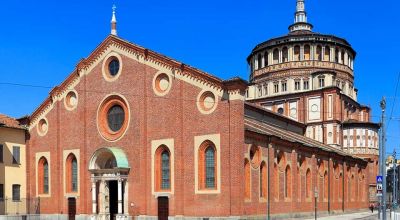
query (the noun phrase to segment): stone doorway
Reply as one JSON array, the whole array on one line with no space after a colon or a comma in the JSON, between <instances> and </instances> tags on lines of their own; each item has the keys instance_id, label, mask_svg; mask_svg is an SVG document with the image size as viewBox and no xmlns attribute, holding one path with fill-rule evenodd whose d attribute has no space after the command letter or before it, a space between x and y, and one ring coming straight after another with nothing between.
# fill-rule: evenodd
<instances>
[{"instance_id":1,"label":"stone doorway","mask_svg":"<svg viewBox=\"0 0 400 220\"><path fill-rule=\"evenodd\" d=\"M127 159L125 154L120 148L99 148L93 155L89 164L89 170L91 174L92 186L92 213L91 220L116 220L127 219L128 216L127 209L123 206L127 204L128 195L126 195L127 189L127 180L130 168L129 168Z\"/></svg>"}]
</instances>

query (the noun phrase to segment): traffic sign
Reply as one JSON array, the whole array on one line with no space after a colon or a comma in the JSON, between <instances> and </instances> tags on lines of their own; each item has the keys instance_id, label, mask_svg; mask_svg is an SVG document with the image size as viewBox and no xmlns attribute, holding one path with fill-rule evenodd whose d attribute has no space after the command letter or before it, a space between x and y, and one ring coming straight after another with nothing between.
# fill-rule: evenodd
<instances>
[{"instance_id":1,"label":"traffic sign","mask_svg":"<svg viewBox=\"0 0 400 220\"><path fill-rule=\"evenodd\" d=\"M381 176L376 176L376 182L378 183L382 183L383 181L383 177Z\"/></svg>"},{"instance_id":2,"label":"traffic sign","mask_svg":"<svg viewBox=\"0 0 400 220\"><path fill-rule=\"evenodd\" d=\"M383 189L383 188L382 184L378 184L377 183L376 188L378 191L382 191Z\"/></svg>"}]
</instances>

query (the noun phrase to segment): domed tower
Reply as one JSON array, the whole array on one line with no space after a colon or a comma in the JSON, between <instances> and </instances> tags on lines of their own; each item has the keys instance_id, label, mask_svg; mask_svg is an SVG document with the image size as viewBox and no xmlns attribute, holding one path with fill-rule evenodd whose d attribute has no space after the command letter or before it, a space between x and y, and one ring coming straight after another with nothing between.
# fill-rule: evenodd
<instances>
[{"instance_id":1,"label":"domed tower","mask_svg":"<svg viewBox=\"0 0 400 220\"><path fill-rule=\"evenodd\" d=\"M289 26L289 31L287 35L268 40L257 45L252 51L247 60L251 70L250 79L251 85L248 89L246 95L247 101L252 102L297 121L307 124L305 136L332 146L338 149L366 158L377 158L378 152L378 124L370 122L370 108L357 102L357 90L354 86L354 77L353 64L357 53L345 39L336 36L313 32L313 27L307 20L304 0L297 0L294 24Z\"/></svg>"}]
</instances>

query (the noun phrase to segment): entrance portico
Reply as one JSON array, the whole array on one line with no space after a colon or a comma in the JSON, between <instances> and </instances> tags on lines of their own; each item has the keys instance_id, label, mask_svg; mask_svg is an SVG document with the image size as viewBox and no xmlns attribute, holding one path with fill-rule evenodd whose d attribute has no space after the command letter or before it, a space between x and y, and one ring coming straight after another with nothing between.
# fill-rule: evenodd
<instances>
[{"instance_id":1,"label":"entrance portico","mask_svg":"<svg viewBox=\"0 0 400 220\"><path fill-rule=\"evenodd\" d=\"M127 196L127 184L128 174L130 169L126 155L122 149L114 147L107 147L105 148L101 148L95 151L91 158L89 165L89 170L91 174L92 188L92 220L113 220L128 219L127 203L128 205Z\"/></svg>"}]
</instances>

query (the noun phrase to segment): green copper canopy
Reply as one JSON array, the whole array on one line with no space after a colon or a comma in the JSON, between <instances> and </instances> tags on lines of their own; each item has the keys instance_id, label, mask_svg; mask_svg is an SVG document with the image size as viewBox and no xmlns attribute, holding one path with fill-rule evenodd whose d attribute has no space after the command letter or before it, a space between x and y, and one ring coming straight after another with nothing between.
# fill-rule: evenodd
<instances>
[{"instance_id":1,"label":"green copper canopy","mask_svg":"<svg viewBox=\"0 0 400 220\"><path fill-rule=\"evenodd\" d=\"M90 160L89 167L90 171L91 170L101 169L104 168L104 164L111 159L111 161L115 159L114 168L119 168L128 169L130 168L127 157L125 153L121 148L115 147L104 147L96 150L93 154Z\"/></svg>"}]
</instances>

